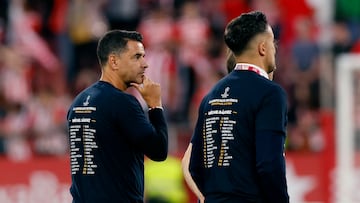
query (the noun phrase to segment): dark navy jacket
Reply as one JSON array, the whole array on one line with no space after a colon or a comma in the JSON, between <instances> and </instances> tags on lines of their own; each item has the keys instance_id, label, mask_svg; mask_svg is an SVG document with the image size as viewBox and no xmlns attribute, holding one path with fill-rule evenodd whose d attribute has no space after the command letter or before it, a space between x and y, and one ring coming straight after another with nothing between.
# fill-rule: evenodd
<instances>
[{"instance_id":1,"label":"dark navy jacket","mask_svg":"<svg viewBox=\"0 0 360 203\"><path fill-rule=\"evenodd\" d=\"M287 118L287 101L285 92L279 85L252 71L235 70L217 83L203 100L200 106L197 124L191 141L193 145L189 170L194 180L205 197L205 203L285 203L289 202L285 172L284 143L285 145Z\"/></svg>"},{"instance_id":2,"label":"dark navy jacket","mask_svg":"<svg viewBox=\"0 0 360 203\"><path fill-rule=\"evenodd\" d=\"M148 118L144 113L142 107L135 97L119 90L107 82L99 81L85 90L76 97L68 112L68 125L70 145L72 184L70 190L73 197L73 203L138 203L143 202L144 180L144 154L153 160L160 161L166 159L168 150L168 138L166 122L161 109L153 109L148 112Z\"/></svg>"}]
</instances>

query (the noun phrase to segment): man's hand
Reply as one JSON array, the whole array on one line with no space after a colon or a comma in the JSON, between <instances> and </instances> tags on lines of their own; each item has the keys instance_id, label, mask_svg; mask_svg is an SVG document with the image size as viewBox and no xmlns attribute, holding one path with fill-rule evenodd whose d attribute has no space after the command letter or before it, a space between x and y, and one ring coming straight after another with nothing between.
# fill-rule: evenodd
<instances>
[{"instance_id":1,"label":"man's hand","mask_svg":"<svg viewBox=\"0 0 360 203\"><path fill-rule=\"evenodd\" d=\"M162 106L161 99L161 89L160 84L154 82L147 77L145 75L144 79L143 84L131 83L131 85L137 89L142 96L146 103L147 103L148 107L152 108L156 107L160 107Z\"/></svg>"}]
</instances>

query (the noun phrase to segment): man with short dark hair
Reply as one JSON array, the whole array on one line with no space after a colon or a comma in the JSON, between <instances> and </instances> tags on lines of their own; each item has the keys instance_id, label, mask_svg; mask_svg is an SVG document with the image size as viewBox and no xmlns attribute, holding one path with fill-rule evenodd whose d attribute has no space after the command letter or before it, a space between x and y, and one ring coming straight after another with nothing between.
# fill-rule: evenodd
<instances>
[{"instance_id":1,"label":"man with short dark hair","mask_svg":"<svg viewBox=\"0 0 360 203\"><path fill-rule=\"evenodd\" d=\"M113 30L105 34L98 42L97 53L102 72L100 80L81 92L74 100L68 112L68 125L70 144L72 183L70 190L73 198L73 203L143 203L144 193L144 155L155 161L162 161L166 159L168 150L168 139L167 126L162 109L160 85L155 83L145 76L145 71L148 66L144 58L145 52L141 34L135 31ZM135 87L142 96L149 108L146 116L141 105L135 97L124 91L131 86Z\"/></svg>"},{"instance_id":2,"label":"man with short dark hair","mask_svg":"<svg viewBox=\"0 0 360 203\"><path fill-rule=\"evenodd\" d=\"M285 91L277 84L271 81L269 75L276 69L275 60L276 49L273 32L264 14L260 12L245 13L234 19L227 25L224 35L225 43L234 55L236 64L231 73L219 81L204 98L200 104L198 119L191 142L183 158L183 168L185 179L190 187L202 202L211 203L289 203L285 169L284 147L286 135L287 115L287 101Z\"/></svg>"}]
</instances>

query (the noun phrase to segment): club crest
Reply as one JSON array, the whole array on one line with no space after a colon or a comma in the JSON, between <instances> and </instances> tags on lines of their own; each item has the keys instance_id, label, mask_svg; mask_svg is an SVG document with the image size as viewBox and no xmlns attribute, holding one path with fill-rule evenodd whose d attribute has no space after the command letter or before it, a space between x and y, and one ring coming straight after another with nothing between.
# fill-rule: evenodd
<instances>
[{"instance_id":1,"label":"club crest","mask_svg":"<svg viewBox=\"0 0 360 203\"><path fill-rule=\"evenodd\" d=\"M84 106L88 106L89 104L90 95L88 95L85 102L83 102L83 104Z\"/></svg>"},{"instance_id":2,"label":"club crest","mask_svg":"<svg viewBox=\"0 0 360 203\"><path fill-rule=\"evenodd\" d=\"M229 92L230 88L228 87L226 87L224 91L225 92L221 94L222 99L223 98L227 98L229 96Z\"/></svg>"}]
</instances>

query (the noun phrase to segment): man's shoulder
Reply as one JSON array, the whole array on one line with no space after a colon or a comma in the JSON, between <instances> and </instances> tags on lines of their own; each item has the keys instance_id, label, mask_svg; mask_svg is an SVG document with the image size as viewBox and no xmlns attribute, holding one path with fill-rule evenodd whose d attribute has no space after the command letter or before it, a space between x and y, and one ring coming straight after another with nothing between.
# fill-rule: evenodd
<instances>
[{"instance_id":1,"label":"man's shoulder","mask_svg":"<svg viewBox=\"0 0 360 203\"><path fill-rule=\"evenodd\" d=\"M269 90L270 89L273 91L275 91L279 93L280 94L286 95L286 92L284 88L279 84L275 82L271 81L268 82L270 82L268 86L269 86Z\"/></svg>"}]
</instances>

